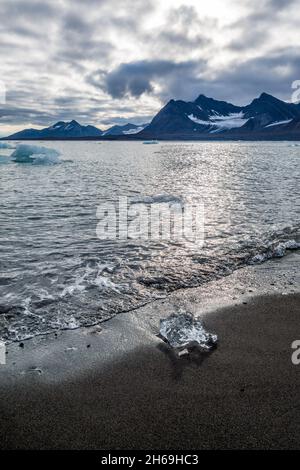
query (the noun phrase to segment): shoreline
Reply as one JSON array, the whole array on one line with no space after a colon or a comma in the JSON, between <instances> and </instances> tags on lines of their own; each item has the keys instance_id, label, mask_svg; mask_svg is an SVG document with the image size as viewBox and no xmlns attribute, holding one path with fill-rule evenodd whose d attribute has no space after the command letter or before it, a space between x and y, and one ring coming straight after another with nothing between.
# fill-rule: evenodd
<instances>
[{"instance_id":1,"label":"shoreline","mask_svg":"<svg viewBox=\"0 0 300 470\"><path fill-rule=\"evenodd\" d=\"M131 137L123 135L117 135L90 137L50 138L43 138L39 137L33 138L18 138L9 136L5 137L0 137L0 141L19 141L23 143L30 142L94 142L138 142L142 143L146 140L156 140L160 142L173 142L192 143L211 142L215 143L222 142L220 143L229 142L258 142L262 143L267 142L294 142L298 143L300 140L299 134L297 133L289 135L284 133L276 136L261 134L261 133L255 136L252 136L248 134L244 135L216 136L217 135L208 134L201 136L195 136L192 134L172 137L172 135L152 135L136 137Z\"/></svg>"},{"instance_id":2,"label":"shoreline","mask_svg":"<svg viewBox=\"0 0 300 470\"><path fill-rule=\"evenodd\" d=\"M277 448L300 448L300 434L297 430L300 423L298 391L300 383L299 369L291 361L291 342L300 337L299 294L298 270L300 255L296 251L280 259L270 260L260 265L243 268L228 276L200 287L176 291L163 300L159 300L133 311L121 314L95 327L66 330L24 341L23 349L16 342L8 345L7 366L0 366L0 448L69 449L128 449ZM176 359L169 348L156 336L160 319L181 308L202 316L207 330L218 334L219 342L217 349L209 354L201 355L193 354L187 358Z\"/></svg>"}]
</instances>

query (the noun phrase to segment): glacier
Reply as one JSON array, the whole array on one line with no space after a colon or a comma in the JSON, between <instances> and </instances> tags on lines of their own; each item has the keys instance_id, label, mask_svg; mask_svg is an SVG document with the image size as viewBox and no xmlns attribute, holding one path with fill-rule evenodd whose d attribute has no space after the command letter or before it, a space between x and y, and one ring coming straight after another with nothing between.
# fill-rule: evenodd
<instances>
[{"instance_id":1,"label":"glacier","mask_svg":"<svg viewBox=\"0 0 300 470\"><path fill-rule=\"evenodd\" d=\"M243 112L235 113L231 113L228 115L220 115L215 112L213 115L211 115L207 121L199 119L192 114L187 116L190 120L198 124L207 126L211 126L210 132L216 132L228 129L238 128L243 126L246 123L248 119L245 119Z\"/></svg>"}]
</instances>

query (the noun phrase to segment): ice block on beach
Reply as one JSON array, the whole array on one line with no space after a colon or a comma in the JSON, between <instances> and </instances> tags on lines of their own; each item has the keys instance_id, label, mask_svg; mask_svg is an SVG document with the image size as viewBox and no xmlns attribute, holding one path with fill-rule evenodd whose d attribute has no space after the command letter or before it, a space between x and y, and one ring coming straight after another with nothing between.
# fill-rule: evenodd
<instances>
[{"instance_id":1,"label":"ice block on beach","mask_svg":"<svg viewBox=\"0 0 300 470\"><path fill-rule=\"evenodd\" d=\"M213 348L217 342L217 335L206 332L200 319L188 313L184 313L182 314L173 314L164 319L160 320L160 337L172 347L174 348L183 349L194 346L197 346L207 351Z\"/></svg>"}]
</instances>

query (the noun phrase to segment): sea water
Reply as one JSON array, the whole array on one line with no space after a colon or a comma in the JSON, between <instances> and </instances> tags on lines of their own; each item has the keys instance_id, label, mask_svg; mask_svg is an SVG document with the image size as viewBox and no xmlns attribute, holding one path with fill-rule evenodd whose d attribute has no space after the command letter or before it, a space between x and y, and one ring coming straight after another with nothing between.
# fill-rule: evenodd
<instances>
[{"instance_id":1,"label":"sea water","mask_svg":"<svg viewBox=\"0 0 300 470\"><path fill-rule=\"evenodd\" d=\"M163 142L153 146L144 145L140 142L29 142L20 147L11 142L0 147L0 192L1 196L0 219L0 340L15 341L56 330L96 324L115 315L164 296L176 289L197 286L227 274L247 264L259 263L274 256L282 256L289 250L299 248L299 169L300 147L291 142ZM150 239L100 239L97 235L97 208L104 204L117 204L120 197L127 197L134 204L144 204L148 207L155 203L175 201L179 204L204 204L204 243Z\"/></svg>"}]
</instances>

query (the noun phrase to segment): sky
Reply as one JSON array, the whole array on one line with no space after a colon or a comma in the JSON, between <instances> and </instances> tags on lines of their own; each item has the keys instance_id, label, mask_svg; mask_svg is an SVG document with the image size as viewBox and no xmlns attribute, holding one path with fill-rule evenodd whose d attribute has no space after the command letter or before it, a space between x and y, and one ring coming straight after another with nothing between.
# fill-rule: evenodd
<instances>
[{"instance_id":1,"label":"sky","mask_svg":"<svg viewBox=\"0 0 300 470\"><path fill-rule=\"evenodd\" d=\"M264 91L287 101L291 100L291 82L300 79L300 9L298 0L163 0L0 0L0 68L0 134L4 135L28 127L42 128L61 120L77 119L81 124L91 124L103 129L111 125L132 122L138 124L148 122L169 99L193 100L200 94L242 105L248 103Z\"/></svg>"}]
</instances>

